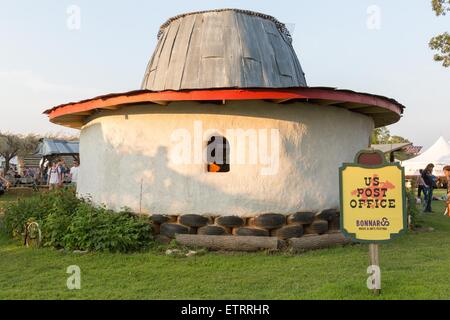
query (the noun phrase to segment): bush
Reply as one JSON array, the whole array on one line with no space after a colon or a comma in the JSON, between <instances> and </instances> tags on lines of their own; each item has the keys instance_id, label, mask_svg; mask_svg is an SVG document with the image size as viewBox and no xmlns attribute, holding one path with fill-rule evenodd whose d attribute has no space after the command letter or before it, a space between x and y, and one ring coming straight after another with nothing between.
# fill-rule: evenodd
<instances>
[{"instance_id":1,"label":"bush","mask_svg":"<svg viewBox=\"0 0 450 320\"><path fill-rule=\"evenodd\" d=\"M407 200L407 215L408 215L411 227L414 228L418 226L418 216L420 211L419 210L417 206L416 199L415 190L416 189L412 188L407 190L406 196Z\"/></svg>"},{"instance_id":2,"label":"bush","mask_svg":"<svg viewBox=\"0 0 450 320\"><path fill-rule=\"evenodd\" d=\"M114 212L103 207L94 206L89 200L77 198L74 191L61 189L18 201L17 203L8 204L4 210L4 216L2 220L2 230L11 237L17 238L23 236L27 222L34 219L41 226L44 246L74 250L101 250L125 252L139 250L148 246L151 240L151 228L149 219L135 216L128 209L120 212Z\"/></svg>"},{"instance_id":3,"label":"bush","mask_svg":"<svg viewBox=\"0 0 450 320\"><path fill-rule=\"evenodd\" d=\"M44 246L49 246L57 248L61 248L65 247L65 243L64 239L67 234L69 227L74 216L64 214L50 213L45 219L43 224L42 222L43 242Z\"/></svg>"},{"instance_id":4,"label":"bush","mask_svg":"<svg viewBox=\"0 0 450 320\"><path fill-rule=\"evenodd\" d=\"M151 229L147 219L136 217L131 213L126 211L118 212L114 212L103 207L95 207L86 201L77 206L77 210L68 228L68 231L63 240L64 246L69 249L90 250L102 250L126 252L138 250L147 246L151 240Z\"/></svg>"},{"instance_id":5,"label":"bush","mask_svg":"<svg viewBox=\"0 0 450 320\"><path fill-rule=\"evenodd\" d=\"M24 200L20 200L16 203L10 203L5 206L4 211L4 216L2 220L2 230L9 236L15 238L19 237L24 233L26 224L28 220L32 219L36 220L40 225L52 208L51 194L48 196L40 195Z\"/></svg>"}]
</instances>

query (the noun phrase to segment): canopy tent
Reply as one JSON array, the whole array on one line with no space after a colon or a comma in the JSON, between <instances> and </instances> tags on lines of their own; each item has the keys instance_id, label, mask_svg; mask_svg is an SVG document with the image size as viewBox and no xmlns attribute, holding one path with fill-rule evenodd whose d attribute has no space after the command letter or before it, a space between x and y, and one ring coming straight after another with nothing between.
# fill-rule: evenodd
<instances>
[{"instance_id":1,"label":"canopy tent","mask_svg":"<svg viewBox=\"0 0 450 320\"><path fill-rule=\"evenodd\" d=\"M77 156L79 153L79 141L70 141L50 139L45 138L41 139L36 153L37 154L43 157L46 157L55 155L59 156L68 155Z\"/></svg>"},{"instance_id":2,"label":"canopy tent","mask_svg":"<svg viewBox=\"0 0 450 320\"><path fill-rule=\"evenodd\" d=\"M450 164L450 144L441 136L431 147L416 157L402 162L401 164L405 169L405 176L415 176L419 175L419 170L425 168L427 164L431 163L435 165L433 173L436 176L444 176L443 167Z\"/></svg>"}]
</instances>

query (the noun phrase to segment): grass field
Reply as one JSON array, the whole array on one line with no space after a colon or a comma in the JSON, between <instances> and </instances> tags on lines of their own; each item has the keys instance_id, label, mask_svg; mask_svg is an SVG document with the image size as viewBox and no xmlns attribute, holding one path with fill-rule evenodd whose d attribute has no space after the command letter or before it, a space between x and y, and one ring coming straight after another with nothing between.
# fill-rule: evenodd
<instances>
[{"instance_id":1,"label":"grass field","mask_svg":"<svg viewBox=\"0 0 450 320\"><path fill-rule=\"evenodd\" d=\"M380 259L383 291L380 297L371 296L366 287L368 256L366 244L309 252L301 255L257 253L246 254L230 253L211 253L185 258L166 256L163 247L156 247L144 253L127 254L89 253L84 254L66 253L51 249L29 249L0 235L0 299L450 299L450 218L442 216L444 202L433 201L433 208L436 213L420 216L421 224L435 228L434 232L410 233L380 247ZM71 264L81 267L81 290L68 290L66 286L67 277L66 270Z\"/></svg>"}]
</instances>

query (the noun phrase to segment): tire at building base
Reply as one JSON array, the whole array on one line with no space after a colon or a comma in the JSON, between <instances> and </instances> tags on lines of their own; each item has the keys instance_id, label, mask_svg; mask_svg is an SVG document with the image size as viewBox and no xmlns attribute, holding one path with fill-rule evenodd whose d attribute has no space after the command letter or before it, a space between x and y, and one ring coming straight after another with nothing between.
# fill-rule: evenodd
<instances>
[{"instance_id":1,"label":"tire at building base","mask_svg":"<svg viewBox=\"0 0 450 320\"><path fill-rule=\"evenodd\" d=\"M299 224L300 225L295 225L285 226L279 229L273 230L271 233L272 236L275 236L281 239L298 238L303 236L304 232L303 226Z\"/></svg>"},{"instance_id":2,"label":"tire at building base","mask_svg":"<svg viewBox=\"0 0 450 320\"><path fill-rule=\"evenodd\" d=\"M329 229L332 230L340 230L340 217L339 215L333 219L329 222Z\"/></svg>"},{"instance_id":3,"label":"tire at building base","mask_svg":"<svg viewBox=\"0 0 450 320\"><path fill-rule=\"evenodd\" d=\"M235 229L233 233L237 236L270 236L270 234L268 230L261 229L257 228L241 227L236 229Z\"/></svg>"},{"instance_id":4,"label":"tire at building base","mask_svg":"<svg viewBox=\"0 0 450 320\"><path fill-rule=\"evenodd\" d=\"M192 214L187 214L179 217L179 223L180 223L187 226L194 227L202 227L208 224L209 220L208 218L200 215Z\"/></svg>"},{"instance_id":5,"label":"tire at building base","mask_svg":"<svg viewBox=\"0 0 450 320\"><path fill-rule=\"evenodd\" d=\"M314 212L298 212L288 216L288 224L310 224L314 221L316 213Z\"/></svg>"},{"instance_id":6,"label":"tire at building base","mask_svg":"<svg viewBox=\"0 0 450 320\"><path fill-rule=\"evenodd\" d=\"M323 234L327 232L328 230L328 222L324 220L315 220L313 223L305 227L305 233L308 234Z\"/></svg>"},{"instance_id":7,"label":"tire at building base","mask_svg":"<svg viewBox=\"0 0 450 320\"><path fill-rule=\"evenodd\" d=\"M224 228L220 226L213 225L209 225L207 226L201 227L197 230L197 234L202 235L226 235L228 234L225 228Z\"/></svg>"},{"instance_id":8,"label":"tire at building base","mask_svg":"<svg viewBox=\"0 0 450 320\"><path fill-rule=\"evenodd\" d=\"M173 240L169 237L160 235L158 235L155 237L155 241L159 243L166 244L170 243Z\"/></svg>"},{"instance_id":9,"label":"tire at building base","mask_svg":"<svg viewBox=\"0 0 450 320\"><path fill-rule=\"evenodd\" d=\"M319 219L323 220L330 221L337 217L338 215L338 213L336 209L327 209L319 212L316 216Z\"/></svg>"},{"instance_id":10,"label":"tire at building base","mask_svg":"<svg viewBox=\"0 0 450 320\"><path fill-rule=\"evenodd\" d=\"M161 225L160 230L160 235L172 238L174 238L176 234L187 234L191 233L191 228L188 227L180 224L170 223L165 223Z\"/></svg>"},{"instance_id":11,"label":"tire at building base","mask_svg":"<svg viewBox=\"0 0 450 320\"><path fill-rule=\"evenodd\" d=\"M245 220L243 218L236 216L222 216L215 219L215 223L221 226L230 228L234 228L243 226L245 224Z\"/></svg>"},{"instance_id":12,"label":"tire at building base","mask_svg":"<svg viewBox=\"0 0 450 320\"><path fill-rule=\"evenodd\" d=\"M279 228L286 224L286 218L284 215L280 214L270 213L266 213L268 214L262 214L254 218L250 219L252 224L258 227L266 229L274 229Z\"/></svg>"},{"instance_id":13,"label":"tire at building base","mask_svg":"<svg viewBox=\"0 0 450 320\"><path fill-rule=\"evenodd\" d=\"M173 222L177 220L173 217L167 215L157 214L153 214L151 217L151 221L156 224L162 224L168 222Z\"/></svg>"},{"instance_id":14,"label":"tire at building base","mask_svg":"<svg viewBox=\"0 0 450 320\"><path fill-rule=\"evenodd\" d=\"M151 230L152 234L156 235L160 234L160 225L155 223L152 223L151 226Z\"/></svg>"}]
</instances>

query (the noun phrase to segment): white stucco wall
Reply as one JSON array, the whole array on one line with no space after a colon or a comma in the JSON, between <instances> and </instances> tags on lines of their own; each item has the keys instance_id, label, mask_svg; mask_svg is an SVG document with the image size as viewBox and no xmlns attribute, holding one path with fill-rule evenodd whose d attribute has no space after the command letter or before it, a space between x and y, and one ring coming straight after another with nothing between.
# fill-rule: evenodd
<instances>
[{"instance_id":1,"label":"white stucco wall","mask_svg":"<svg viewBox=\"0 0 450 320\"><path fill-rule=\"evenodd\" d=\"M168 106L142 105L124 107L116 111L103 111L82 128L80 140L81 167L78 188L79 195L91 196L95 203L104 203L113 210L126 206L138 212L168 214L240 215L245 216L271 212L287 214L303 210L318 210L328 208L339 208L338 168L342 162L351 162L357 151L368 146L369 137L373 127L372 118L335 107L298 103L279 105L261 101L238 101L220 105L186 102L172 103ZM173 138L173 131L190 133L194 141L194 126L201 122L203 130L212 129L217 133L225 135L226 129L239 128L244 130L279 129L279 165L275 175L262 174L262 169L269 166L262 164L231 164L231 171L227 173L208 173L204 163L175 164L173 155L180 146ZM230 141L232 155L238 147ZM205 134L204 148L210 134Z\"/></svg>"}]
</instances>

